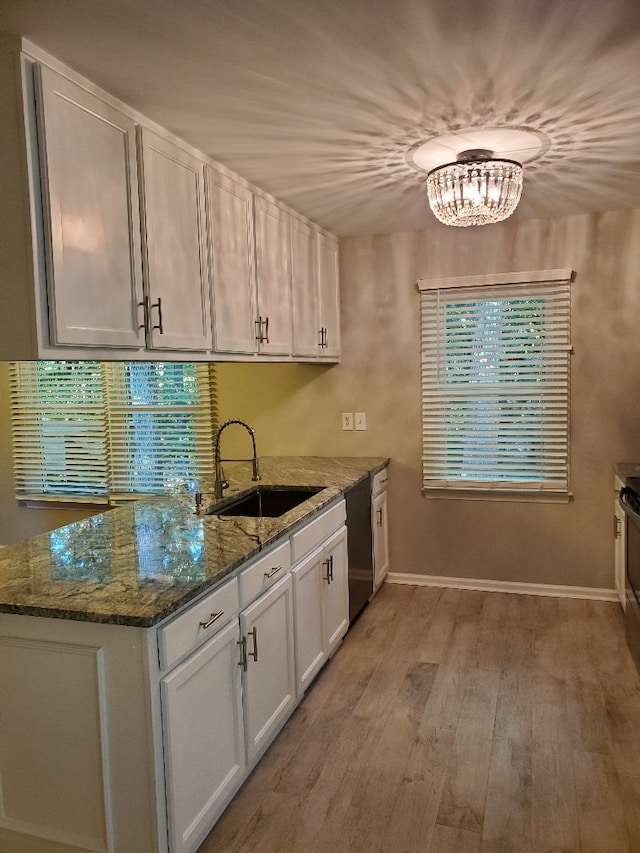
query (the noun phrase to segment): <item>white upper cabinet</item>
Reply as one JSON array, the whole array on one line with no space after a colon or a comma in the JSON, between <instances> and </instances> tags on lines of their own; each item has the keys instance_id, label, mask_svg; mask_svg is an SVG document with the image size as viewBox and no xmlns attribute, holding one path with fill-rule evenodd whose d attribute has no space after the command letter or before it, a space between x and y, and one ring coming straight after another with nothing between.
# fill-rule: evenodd
<instances>
[{"instance_id":1,"label":"white upper cabinet","mask_svg":"<svg viewBox=\"0 0 640 853\"><path fill-rule=\"evenodd\" d=\"M257 310L255 288L253 193L242 183L224 175L211 168L207 168L207 186L208 218L212 259L214 348L218 352L241 353L253 353L256 349L256 328Z\"/></svg>"},{"instance_id":2,"label":"white upper cabinet","mask_svg":"<svg viewBox=\"0 0 640 853\"><path fill-rule=\"evenodd\" d=\"M79 86L46 67L37 66L38 129L47 257L49 324L52 344L115 347L144 347L144 331L140 329L142 312L138 313L138 305L142 300L140 233L135 145L135 121Z\"/></svg>"},{"instance_id":3,"label":"white upper cabinet","mask_svg":"<svg viewBox=\"0 0 640 853\"><path fill-rule=\"evenodd\" d=\"M291 254L293 317L293 353L297 356L315 356L335 360L340 356L339 281L338 254L338 241L294 216L291 216Z\"/></svg>"},{"instance_id":4,"label":"white upper cabinet","mask_svg":"<svg viewBox=\"0 0 640 853\"><path fill-rule=\"evenodd\" d=\"M208 257L205 227L204 163L170 141L142 127L140 131L141 200L145 294L144 312L147 329L147 344L150 348L168 350L208 350L212 345Z\"/></svg>"},{"instance_id":5,"label":"white upper cabinet","mask_svg":"<svg viewBox=\"0 0 640 853\"><path fill-rule=\"evenodd\" d=\"M25 40L8 38L0 43L0 199L0 243L0 360L56 359L124 359L271 361L339 360L337 241L270 196L184 143Z\"/></svg>"},{"instance_id":6,"label":"white upper cabinet","mask_svg":"<svg viewBox=\"0 0 640 853\"><path fill-rule=\"evenodd\" d=\"M257 331L259 353L285 355L292 353L292 318L289 231L289 215L280 205L256 195L254 202L255 226L256 276L258 304Z\"/></svg>"},{"instance_id":7,"label":"white upper cabinet","mask_svg":"<svg viewBox=\"0 0 640 853\"><path fill-rule=\"evenodd\" d=\"M321 354L326 357L335 358L339 357L341 351L340 326L338 241L334 238L324 234L318 234L318 273L320 297L321 349Z\"/></svg>"},{"instance_id":8,"label":"white upper cabinet","mask_svg":"<svg viewBox=\"0 0 640 853\"><path fill-rule=\"evenodd\" d=\"M320 353L321 335L319 294L318 288L317 241L317 233L311 226L296 217L290 216L291 247L291 268L293 319L293 354L300 356L316 356Z\"/></svg>"}]
</instances>

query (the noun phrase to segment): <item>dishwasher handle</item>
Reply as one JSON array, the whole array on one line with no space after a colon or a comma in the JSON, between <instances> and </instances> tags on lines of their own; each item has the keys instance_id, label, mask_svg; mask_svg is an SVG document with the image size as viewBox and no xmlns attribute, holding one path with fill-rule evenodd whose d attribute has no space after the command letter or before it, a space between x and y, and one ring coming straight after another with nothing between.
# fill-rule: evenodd
<instances>
[{"instance_id":1,"label":"dishwasher handle","mask_svg":"<svg viewBox=\"0 0 640 853\"><path fill-rule=\"evenodd\" d=\"M640 496L635 490L628 486L624 486L619 493L619 505L626 515L633 519L640 521Z\"/></svg>"}]
</instances>

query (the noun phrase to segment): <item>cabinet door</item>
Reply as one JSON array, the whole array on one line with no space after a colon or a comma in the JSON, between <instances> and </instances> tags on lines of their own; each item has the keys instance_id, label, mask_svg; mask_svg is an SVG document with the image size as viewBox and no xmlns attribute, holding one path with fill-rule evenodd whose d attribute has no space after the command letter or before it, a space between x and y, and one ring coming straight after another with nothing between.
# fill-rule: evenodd
<instances>
[{"instance_id":1,"label":"cabinet door","mask_svg":"<svg viewBox=\"0 0 640 853\"><path fill-rule=\"evenodd\" d=\"M348 563L347 544L347 528L342 526L326 543L324 547L323 575L324 593L325 644L329 657L338 645L348 629L349 621Z\"/></svg>"},{"instance_id":2,"label":"cabinet door","mask_svg":"<svg viewBox=\"0 0 640 853\"><path fill-rule=\"evenodd\" d=\"M288 716L295 704L295 676L292 597L292 581L290 573L240 614L241 633L246 639L247 669L243 676L245 727L248 763L252 765L268 745Z\"/></svg>"},{"instance_id":3,"label":"cabinet door","mask_svg":"<svg viewBox=\"0 0 640 853\"><path fill-rule=\"evenodd\" d=\"M50 335L52 344L134 348L144 346L144 332L139 328L143 318L137 304L142 302L142 279L138 187L135 151L135 122L120 111L48 68L37 65L38 128L46 244Z\"/></svg>"},{"instance_id":4,"label":"cabinet door","mask_svg":"<svg viewBox=\"0 0 640 853\"><path fill-rule=\"evenodd\" d=\"M338 240L319 233L318 238L318 274L320 297L320 317L321 327L324 331L324 344L321 350L321 355L334 358L339 357L341 352L340 331L339 286Z\"/></svg>"},{"instance_id":5,"label":"cabinet door","mask_svg":"<svg viewBox=\"0 0 640 853\"><path fill-rule=\"evenodd\" d=\"M318 285L317 244L317 233L307 224L292 216L291 220L291 269L293 320L293 354L301 356L317 356L320 351L321 330Z\"/></svg>"},{"instance_id":6,"label":"cabinet door","mask_svg":"<svg viewBox=\"0 0 640 853\"><path fill-rule=\"evenodd\" d=\"M214 349L219 352L253 353L257 349L255 321L257 316L255 288L254 224L253 219L253 193L241 183L223 175L215 170L206 168L208 227L210 241L213 284L213 309Z\"/></svg>"},{"instance_id":7,"label":"cabinet door","mask_svg":"<svg viewBox=\"0 0 640 853\"><path fill-rule=\"evenodd\" d=\"M615 584L619 599L624 610L626 608L626 515L619 505L617 493L616 492L614 507L614 564Z\"/></svg>"},{"instance_id":8,"label":"cabinet door","mask_svg":"<svg viewBox=\"0 0 640 853\"><path fill-rule=\"evenodd\" d=\"M140 139L144 249L144 265L148 303L148 345L153 349L205 350L211 347L212 340L209 295L208 255L206 246L205 215L204 164L179 147L147 130L141 129Z\"/></svg>"},{"instance_id":9,"label":"cabinet door","mask_svg":"<svg viewBox=\"0 0 640 853\"><path fill-rule=\"evenodd\" d=\"M372 519L373 541L374 571L374 584L376 588L381 584L388 571L389 567L388 527L387 518L387 492L383 491L372 499Z\"/></svg>"},{"instance_id":10,"label":"cabinet door","mask_svg":"<svg viewBox=\"0 0 640 853\"><path fill-rule=\"evenodd\" d=\"M273 202L257 196L255 200L256 255L256 272L258 303L258 322L262 322L262 333L259 345L259 352L267 354L292 354L292 318L289 237L289 217L285 210Z\"/></svg>"},{"instance_id":11,"label":"cabinet door","mask_svg":"<svg viewBox=\"0 0 640 853\"><path fill-rule=\"evenodd\" d=\"M298 695L302 695L313 680L327 659L324 636L323 613L323 571L325 562L323 548L314 551L292 570L293 584L296 663L296 680Z\"/></svg>"},{"instance_id":12,"label":"cabinet door","mask_svg":"<svg viewBox=\"0 0 640 853\"><path fill-rule=\"evenodd\" d=\"M172 853L195 851L243 778L245 759L237 622L233 621L161 681L161 687L170 843Z\"/></svg>"}]
</instances>

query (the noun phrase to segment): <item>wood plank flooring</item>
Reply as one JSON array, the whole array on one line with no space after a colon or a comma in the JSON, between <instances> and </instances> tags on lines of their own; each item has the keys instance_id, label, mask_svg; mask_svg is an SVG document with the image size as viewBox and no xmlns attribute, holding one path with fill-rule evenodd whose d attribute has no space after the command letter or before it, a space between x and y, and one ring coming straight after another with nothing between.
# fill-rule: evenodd
<instances>
[{"instance_id":1,"label":"wood plank flooring","mask_svg":"<svg viewBox=\"0 0 640 853\"><path fill-rule=\"evenodd\" d=\"M200 849L199 853L526 853L640 853L640 681L625 645L622 611L618 604L386 584L359 620Z\"/></svg>"}]
</instances>

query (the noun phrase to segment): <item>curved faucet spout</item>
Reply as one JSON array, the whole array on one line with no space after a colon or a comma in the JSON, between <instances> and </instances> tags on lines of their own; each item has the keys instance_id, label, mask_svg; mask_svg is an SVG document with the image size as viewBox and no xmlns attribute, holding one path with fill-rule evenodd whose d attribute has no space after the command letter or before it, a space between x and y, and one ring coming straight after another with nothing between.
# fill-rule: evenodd
<instances>
[{"instance_id":1,"label":"curved faucet spout","mask_svg":"<svg viewBox=\"0 0 640 853\"><path fill-rule=\"evenodd\" d=\"M222 424L217 431L214 440L214 457L215 471L214 494L217 499L222 497L224 489L228 488L229 484L225 478L222 463L224 461L252 461L252 480L256 481L260 480L259 464L255 436L255 431L244 421L237 419L231 419ZM240 425L249 433L252 443L252 452L253 454L251 459L221 459L220 447L221 437L224 430L234 424Z\"/></svg>"}]
</instances>

